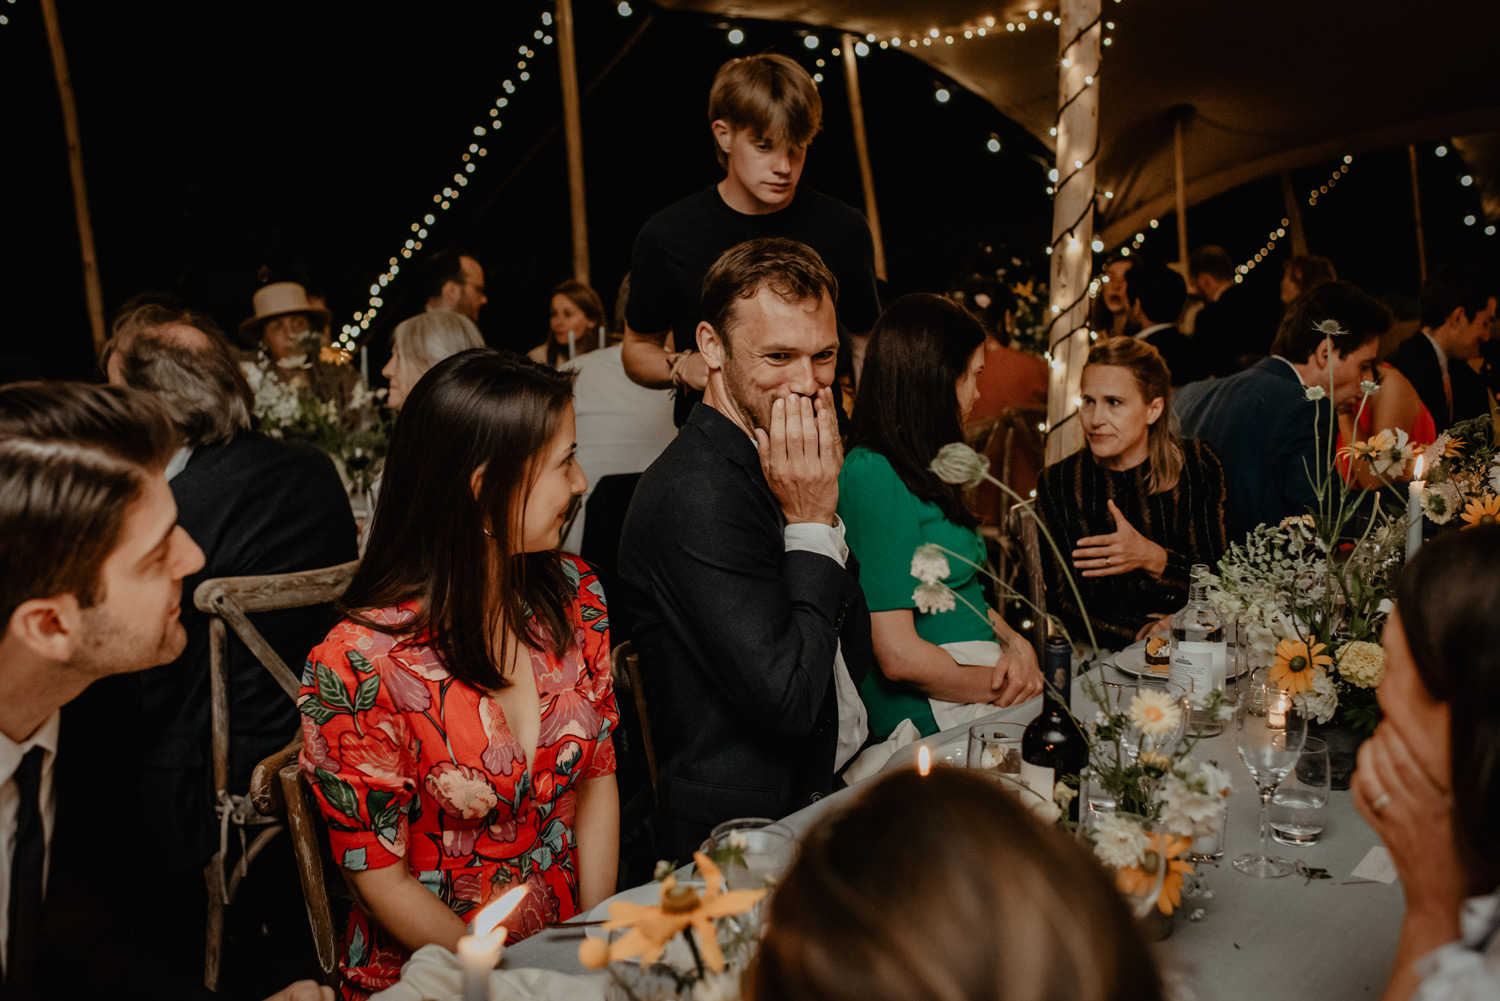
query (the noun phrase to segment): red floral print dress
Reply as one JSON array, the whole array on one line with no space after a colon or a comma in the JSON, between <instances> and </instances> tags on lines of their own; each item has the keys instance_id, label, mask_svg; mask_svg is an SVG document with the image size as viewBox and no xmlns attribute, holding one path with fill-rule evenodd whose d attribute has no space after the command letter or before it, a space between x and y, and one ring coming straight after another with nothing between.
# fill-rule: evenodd
<instances>
[{"instance_id":1,"label":"red floral print dress","mask_svg":"<svg viewBox=\"0 0 1500 1001\"><path fill-rule=\"evenodd\" d=\"M547 922L570 918L578 911L577 849L574 828L578 782L613 773L616 766L611 735L619 720L611 681L607 613L601 585L586 564L564 555L564 569L578 582L578 600L568 611L577 637L565 655L531 651L541 709L537 753L528 772L525 754L494 699L448 674L431 646L343 620L307 658L299 700L305 744L299 760L325 818L335 860L349 870L365 870L401 863L457 914L466 917L519 882L531 890L506 922L511 942L539 931ZM350 916L341 963L341 992L345 999L362 999L397 982L409 953L356 905ZM416 615L415 602L372 614L382 624L398 625Z\"/></svg>"}]
</instances>

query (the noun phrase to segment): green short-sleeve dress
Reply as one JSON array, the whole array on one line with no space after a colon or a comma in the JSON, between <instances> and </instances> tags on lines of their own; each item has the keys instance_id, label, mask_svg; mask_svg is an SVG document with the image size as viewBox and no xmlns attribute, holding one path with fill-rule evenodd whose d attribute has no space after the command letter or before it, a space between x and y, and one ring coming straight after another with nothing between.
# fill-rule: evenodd
<instances>
[{"instance_id":1,"label":"green short-sleeve dress","mask_svg":"<svg viewBox=\"0 0 1500 1001\"><path fill-rule=\"evenodd\" d=\"M919 498L908 489L885 457L861 445L850 451L840 472L838 514L846 528L846 541L860 565L859 580L871 612L916 608L912 593L921 581L911 575L912 555L919 546L931 542L980 564L985 557L984 543L976 530L951 523L936 504ZM913 687L872 672L859 687L868 712L871 735L880 740L889 735L902 720L910 718L925 737L938 730L926 696ZM931 613L913 612L917 636L936 645L953 642L994 639L990 626L960 601L954 611ZM983 590L976 569L950 556L950 575L944 582L976 609L985 609Z\"/></svg>"}]
</instances>

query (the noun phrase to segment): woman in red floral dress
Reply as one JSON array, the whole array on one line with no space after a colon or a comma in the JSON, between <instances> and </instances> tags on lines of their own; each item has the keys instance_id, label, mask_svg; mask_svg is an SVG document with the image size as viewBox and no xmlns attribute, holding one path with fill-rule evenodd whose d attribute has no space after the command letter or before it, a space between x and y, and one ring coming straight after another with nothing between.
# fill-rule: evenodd
<instances>
[{"instance_id":1,"label":"woman in red floral dress","mask_svg":"<svg viewBox=\"0 0 1500 1001\"><path fill-rule=\"evenodd\" d=\"M300 762L326 819L333 851L356 895L341 960L342 997L358 1000L395 983L410 952L429 942L453 948L474 912L518 883L531 890L506 922L512 941L594 905L614 891L618 851L618 808L611 732L619 720L610 675L608 620L601 586L586 563L555 551L570 501L586 487L573 454L572 376L481 348L447 359L417 382L394 430L367 554L341 604L348 615L308 657L300 699L305 743Z\"/></svg>"}]
</instances>

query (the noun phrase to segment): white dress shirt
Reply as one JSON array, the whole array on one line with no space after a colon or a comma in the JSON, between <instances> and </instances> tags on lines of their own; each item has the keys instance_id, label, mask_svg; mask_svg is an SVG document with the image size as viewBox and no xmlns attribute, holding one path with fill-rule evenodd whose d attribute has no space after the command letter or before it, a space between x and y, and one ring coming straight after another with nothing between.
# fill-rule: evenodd
<instances>
[{"instance_id":1,"label":"white dress shirt","mask_svg":"<svg viewBox=\"0 0 1500 1001\"><path fill-rule=\"evenodd\" d=\"M53 794L53 768L57 752L60 718L58 710L23 743L18 744L0 732L0 950L5 953L8 967L9 911L12 860L17 835L20 791L14 776L26 754L36 745L45 749L39 788L39 806L42 818L46 851L44 855L43 878L45 886L55 814L55 800Z\"/></svg>"},{"instance_id":2,"label":"white dress shirt","mask_svg":"<svg viewBox=\"0 0 1500 1001\"><path fill-rule=\"evenodd\" d=\"M165 479L169 482L184 470L194 451L194 447L185 445L179 448L170 459L165 471Z\"/></svg>"},{"instance_id":3,"label":"white dress shirt","mask_svg":"<svg viewBox=\"0 0 1500 1001\"><path fill-rule=\"evenodd\" d=\"M862 747L869 733L867 712L845 663L840 642L836 648L834 664L834 677L838 719L838 731L834 770L839 771ZM783 529L784 551L802 550L823 554L845 566L849 554L843 521L836 516L833 526L816 523L787 524Z\"/></svg>"}]
</instances>

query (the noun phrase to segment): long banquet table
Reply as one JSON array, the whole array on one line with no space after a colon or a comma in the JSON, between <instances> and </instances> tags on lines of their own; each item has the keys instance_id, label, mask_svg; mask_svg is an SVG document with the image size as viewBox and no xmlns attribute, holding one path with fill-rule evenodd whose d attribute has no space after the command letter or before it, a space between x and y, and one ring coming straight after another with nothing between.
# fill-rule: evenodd
<instances>
[{"instance_id":1,"label":"long banquet table","mask_svg":"<svg viewBox=\"0 0 1500 1001\"><path fill-rule=\"evenodd\" d=\"M1155 945L1174 1001L1260 1001L1267 997L1330 1001L1378 998L1388 977L1404 907L1400 884L1353 880L1352 873L1379 839L1354 809L1349 791L1334 791L1326 811L1326 826L1319 844L1298 849L1272 842L1273 853L1329 872L1330 879L1309 881L1298 875L1264 881L1240 874L1228 864L1234 856L1258 848L1259 803L1252 782L1235 749L1231 727L1224 735L1202 740L1192 754L1195 760L1214 760L1234 778L1223 861L1198 865L1211 896L1185 901L1174 922L1172 935ZM532 967L582 975L576 956L580 933L558 928L517 943L505 952L508 969ZM783 819L800 837L826 811L861 793L858 785L838 792ZM954 728L923 740L938 760L954 760L966 743L966 728ZM995 713L994 720L1025 722L1037 714L1039 699ZM919 745L912 745L894 754L885 770L913 766ZM1092 716L1093 708L1081 686L1075 683L1074 710ZM1090 671L1090 676L1116 681L1133 680L1111 666ZM1205 911L1200 921L1188 921L1185 915L1199 906Z\"/></svg>"}]
</instances>

